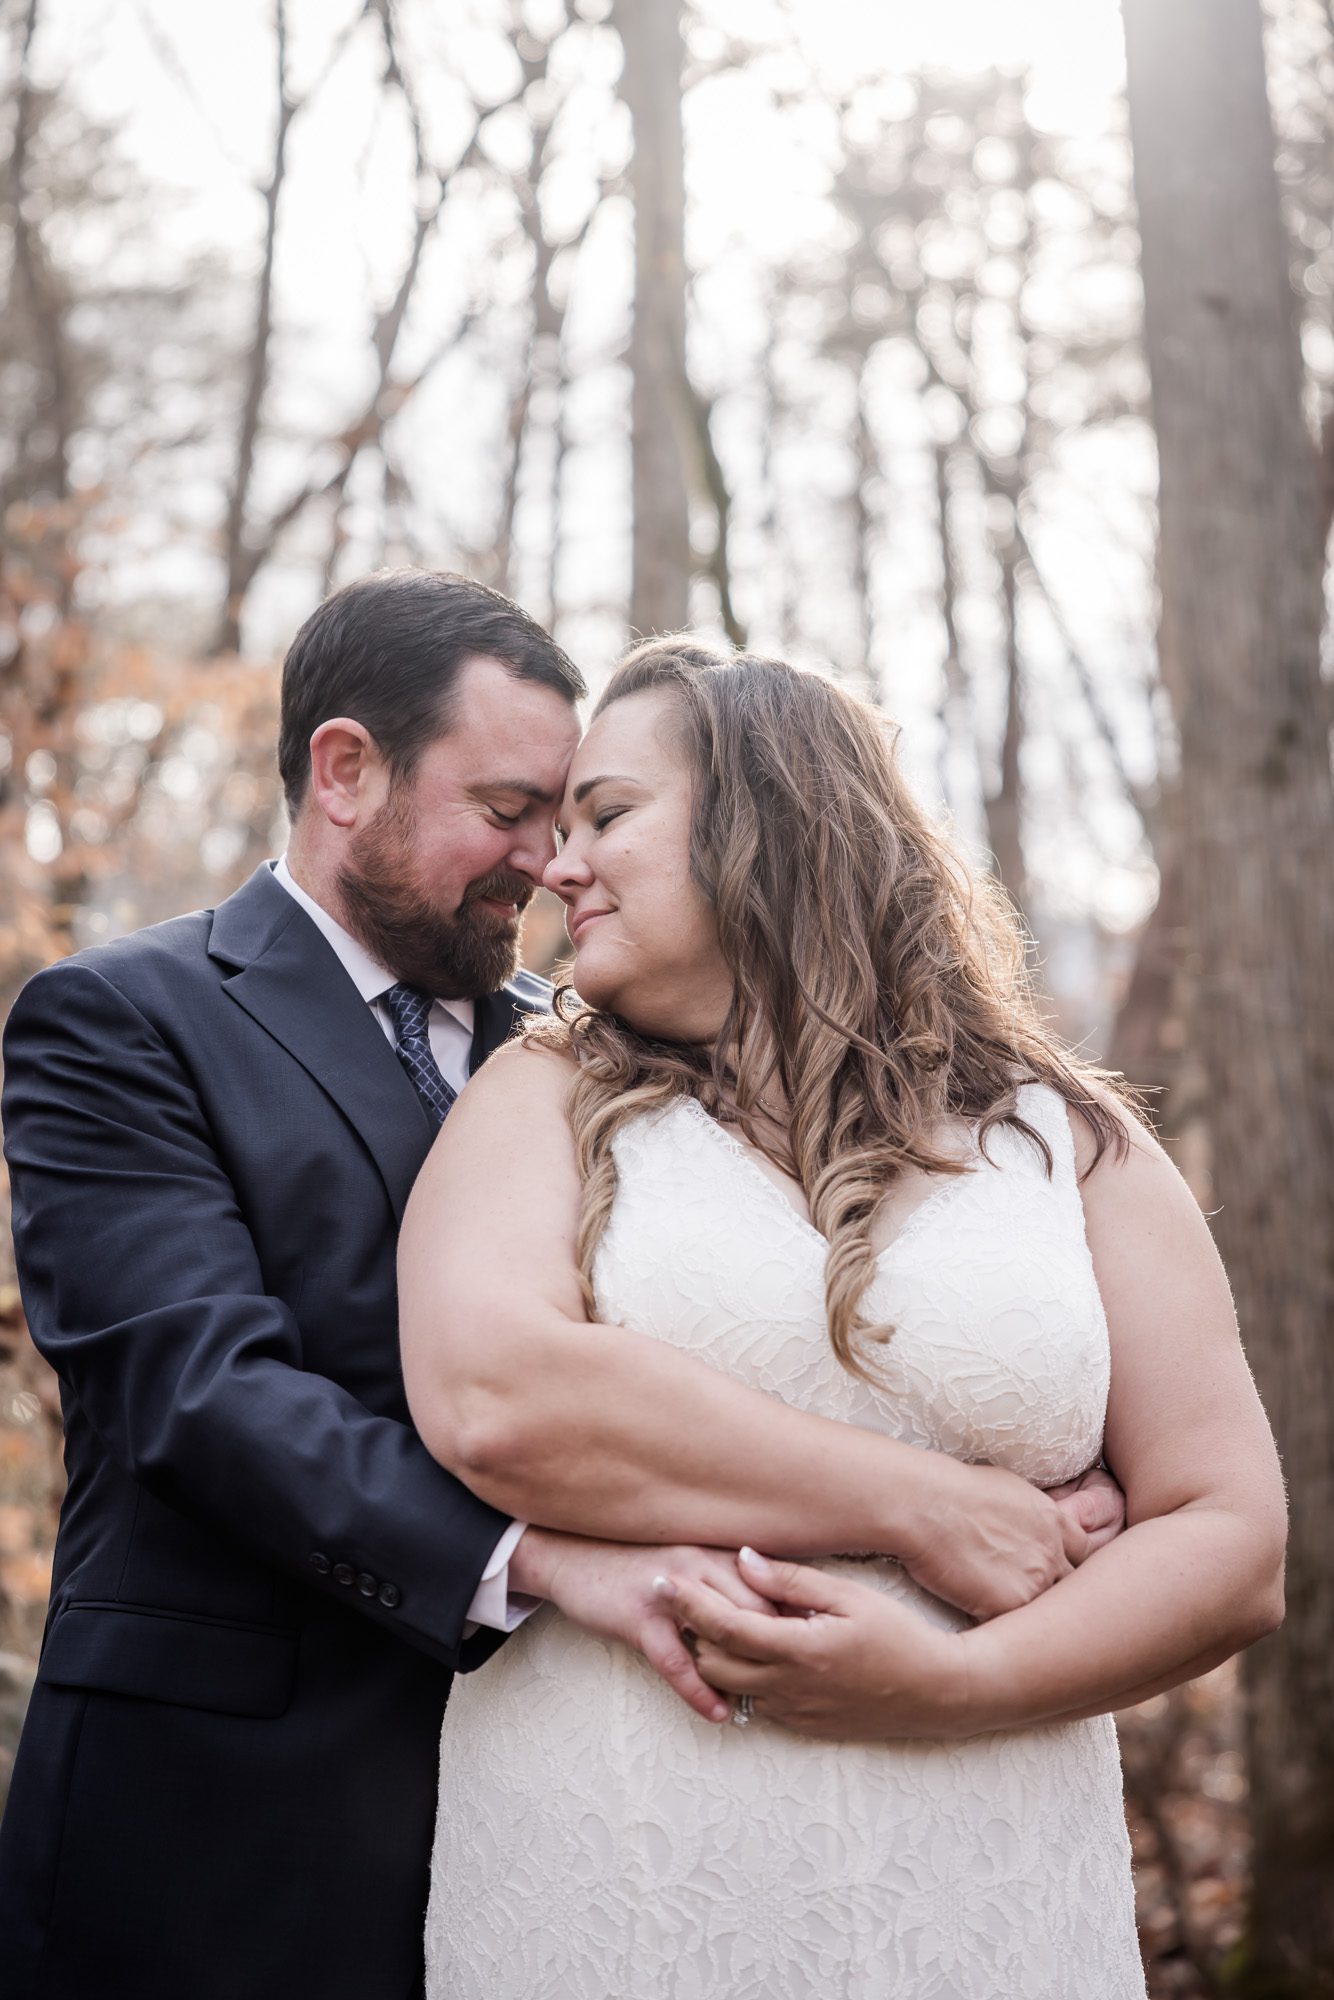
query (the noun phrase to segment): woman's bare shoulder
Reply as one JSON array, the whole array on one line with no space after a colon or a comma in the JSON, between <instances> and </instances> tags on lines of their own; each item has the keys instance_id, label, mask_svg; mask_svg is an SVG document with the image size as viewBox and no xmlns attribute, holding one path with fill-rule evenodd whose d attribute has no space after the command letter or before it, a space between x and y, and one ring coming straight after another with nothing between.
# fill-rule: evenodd
<instances>
[{"instance_id":1,"label":"woman's bare shoulder","mask_svg":"<svg viewBox=\"0 0 1334 2000\"><path fill-rule=\"evenodd\" d=\"M1106 1084L1094 1080L1089 1083L1089 1094L1110 1121L1116 1136L1104 1149L1098 1161L1099 1174L1106 1167L1134 1160L1171 1168L1171 1163L1154 1133L1133 1107ZM1066 1110L1075 1145L1076 1172L1082 1185L1098 1153L1094 1125L1077 1105L1067 1101Z\"/></svg>"},{"instance_id":2,"label":"woman's bare shoulder","mask_svg":"<svg viewBox=\"0 0 1334 2000\"><path fill-rule=\"evenodd\" d=\"M1171 1242L1182 1257L1194 1248L1212 1264L1217 1255L1197 1200L1175 1161L1146 1123L1115 1093L1095 1084L1094 1091L1118 1134L1094 1165L1095 1143L1092 1127L1074 1106L1068 1111L1074 1135L1079 1188L1091 1243L1105 1260L1113 1244L1120 1258L1134 1245L1134 1254L1144 1262L1150 1240Z\"/></svg>"},{"instance_id":3,"label":"woman's bare shoulder","mask_svg":"<svg viewBox=\"0 0 1334 2000\"><path fill-rule=\"evenodd\" d=\"M465 1108L492 1117L512 1109L529 1111L555 1108L563 1115L570 1087L578 1069L573 1055L554 1042L523 1035L507 1042L492 1054L469 1081L450 1120Z\"/></svg>"}]
</instances>

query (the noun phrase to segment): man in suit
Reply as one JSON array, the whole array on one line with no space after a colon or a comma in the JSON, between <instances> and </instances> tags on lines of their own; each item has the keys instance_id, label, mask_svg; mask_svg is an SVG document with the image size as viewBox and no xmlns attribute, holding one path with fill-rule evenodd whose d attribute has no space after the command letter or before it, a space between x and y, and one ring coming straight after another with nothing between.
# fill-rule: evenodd
<instances>
[{"instance_id":1,"label":"man in suit","mask_svg":"<svg viewBox=\"0 0 1334 2000\"><path fill-rule=\"evenodd\" d=\"M11 1997L408 1996L417 1987L439 1724L452 1667L484 1658L511 1619L504 1570L516 1531L433 1462L410 1428L397 1360L394 1257L397 1226L414 1178L455 1090L549 990L516 967L520 914L553 852L552 819L577 731L578 671L539 627L499 595L459 578L409 573L365 579L323 604L297 636L285 667L280 763L294 826L289 854L222 904L79 955L30 981L14 1009L6 1041L5 1119L21 1277L34 1337L61 1375L68 1467L46 1641L0 1840L0 1984Z\"/></svg>"}]
</instances>

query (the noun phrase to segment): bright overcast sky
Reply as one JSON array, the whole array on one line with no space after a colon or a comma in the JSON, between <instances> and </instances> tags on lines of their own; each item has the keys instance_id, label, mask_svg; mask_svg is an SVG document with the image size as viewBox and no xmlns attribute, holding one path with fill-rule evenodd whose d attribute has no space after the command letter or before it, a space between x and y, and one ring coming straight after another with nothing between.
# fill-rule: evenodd
<instances>
[{"instance_id":1,"label":"bright overcast sky","mask_svg":"<svg viewBox=\"0 0 1334 2000\"><path fill-rule=\"evenodd\" d=\"M181 7L176 0L45 0L42 66L72 78L90 108L116 122L151 177L197 191L196 220L210 240L233 237L240 243L254 230L254 207L235 186L239 170L262 171L271 123L270 0L228 0L224 7ZM1033 75L1030 112L1037 124L1072 133L1100 130L1124 75L1119 10L1113 0L910 0L789 0L786 11L803 45L833 87L858 77L935 67L959 70L1029 67ZM361 0L294 0L292 8L295 78L300 85L340 24L360 10ZM771 0L701 0L696 13L727 31L767 39L780 12ZM144 25L145 17L168 36L210 115L203 120L170 77ZM452 41L460 40L460 16L503 18L503 10L478 0L468 8L454 3L448 9ZM772 202L762 186L747 190L760 207Z\"/></svg>"},{"instance_id":2,"label":"bright overcast sky","mask_svg":"<svg viewBox=\"0 0 1334 2000\"><path fill-rule=\"evenodd\" d=\"M150 182L179 192L156 237L168 254L207 246L233 255L243 279L255 271L263 219L256 185L265 175L273 121L272 0L181 5L178 0L45 0L38 73L73 85L93 115L111 122ZM299 424L335 432L365 389L367 304L391 288L410 222L400 141L368 141L374 40L345 57L294 134L279 257L278 324L300 364L275 378L275 401ZM805 63L830 90L925 70L1029 70L1028 116L1039 129L1087 140L1118 126L1123 53L1115 0L765 0L702 0L694 52L707 60L711 33L768 44L788 21ZM797 236L818 239L833 159L815 115L796 144L764 93L743 73L720 78L694 97L687 129L691 261L711 273L709 349L692 350L692 365L740 379L758 343L753 322L763 286L747 282ZM1096 441L1075 474L1050 546L1068 572L1070 595L1123 637L1145 551L1135 548L1144 458L1100 461ZM497 29L509 11L496 0L452 0L448 8L404 0L400 15L438 78L460 65L481 101L503 97L513 80ZM894 557L916 597L896 622L896 705L913 740L916 699L927 740L937 699L939 638L929 534L908 524ZM602 314L572 315L569 345L588 348L590 421L623 425L617 389L598 391L598 368L615 359L625 320L626 224L612 213L600 239L589 239L593 282L582 286ZM575 474L565 569L593 599L629 563L623 469L596 470ZM435 452L445 435L452 477L494 450L496 410L455 383L412 407ZM292 76L297 93L318 69L338 29L361 11L361 0L291 0ZM255 595L247 642L259 651L280 649L307 608L308 578L273 565ZM446 326L463 301L448 297L470 226L466 215L454 222L449 252L424 269L416 325ZM1104 877L1104 913L1124 922L1144 901L1144 870L1128 855ZM561 629L594 672L618 641L607 621ZM426 107L447 160L451 104L443 95ZM603 74L586 81L605 93L615 72L615 43L602 40Z\"/></svg>"}]
</instances>

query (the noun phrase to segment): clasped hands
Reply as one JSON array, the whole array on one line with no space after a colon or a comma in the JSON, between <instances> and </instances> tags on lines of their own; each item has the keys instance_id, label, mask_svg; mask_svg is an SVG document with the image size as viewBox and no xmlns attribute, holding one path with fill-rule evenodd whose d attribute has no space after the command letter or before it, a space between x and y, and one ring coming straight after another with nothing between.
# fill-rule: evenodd
<instances>
[{"instance_id":1,"label":"clasped hands","mask_svg":"<svg viewBox=\"0 0 1334 2000\"><path fill-rule=\"evenodd\" d=\"M730 1697L749 1697L749 1713L812 1737L840 1740L964 1736L989 1726L981 1692L974 1688L969 1633L941 1629L901 1602L842 1574L832 1575L797 1563L771 1561L745 1548L736 1557L737 1574L757 1605L706 1576L660 1574L655 1594L671 1612L704 1684ZM1098 1469L1048 1494L1082 1532L1071 1538L1080 1561L1118 1534L1125 1523L1125 1496L1109 1474ZM1016 1608L1029 1597L1022 1595L996 1609Z\"/></svg>"},{"instance_id":2,"label":"clasped hands","mask_svg":"<svg viewBox=\"0 0 1334 2000\"><path fill-rule=\"evenodd\" d=\"M734 1696L750 1695L753 1714L811 1736L845 1740L966 1735L986 1726L970 1687L968 1634L944 1631L884 1593L850 1578L742 1552L682 1547L658 1549L599 1543L529 1529L515 1554L524 1574L511 1584L548 1598L584 1629L634 1647L689 1706L711 1722L728 1720ZM1021 1607L1119 1533L1125 1522L1125 1497L1111 1476L1098 1470L1043 1494L1004 1470L939 1462L946 1482L929 1510L931 1531L901 1557L906 1571L921 1587L982 1621Z\"/></svg>"}]
</instances>

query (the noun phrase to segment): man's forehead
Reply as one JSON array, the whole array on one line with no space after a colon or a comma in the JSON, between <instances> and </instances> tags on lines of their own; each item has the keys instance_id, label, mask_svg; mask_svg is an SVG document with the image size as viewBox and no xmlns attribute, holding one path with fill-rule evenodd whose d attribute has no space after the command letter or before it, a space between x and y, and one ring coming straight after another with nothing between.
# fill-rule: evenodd
<instances>
[{"instance_id":1,"label":"man's forehead","mask_svg":"<svg viewBox=\"0 0 1334 2000\"><path fill-rule=\"evenodd\" d=\"M461 713L539 713L543 711L565 716L577 725L576 710L570 694L546 680L517 670L500 659L484 655L470 655L459 664L453 690L453 703Z\"/></svg>"},{"instance_id":2,"label":"man's forehead","mask_svg":"<svg viewBox=\"0 0 1334 2000\"><path fill-rule=\"evenodd\" d=\"M505 673L482 676L461 683L457 690L452 723L441 740L490 781L500 784L511 778L523 783L544 782L555 769L562 778L579 739L580 725L575 707L562 693L543 683ZM531 768L540 761L541 770Z\"/></svg>"}]
</instances>

